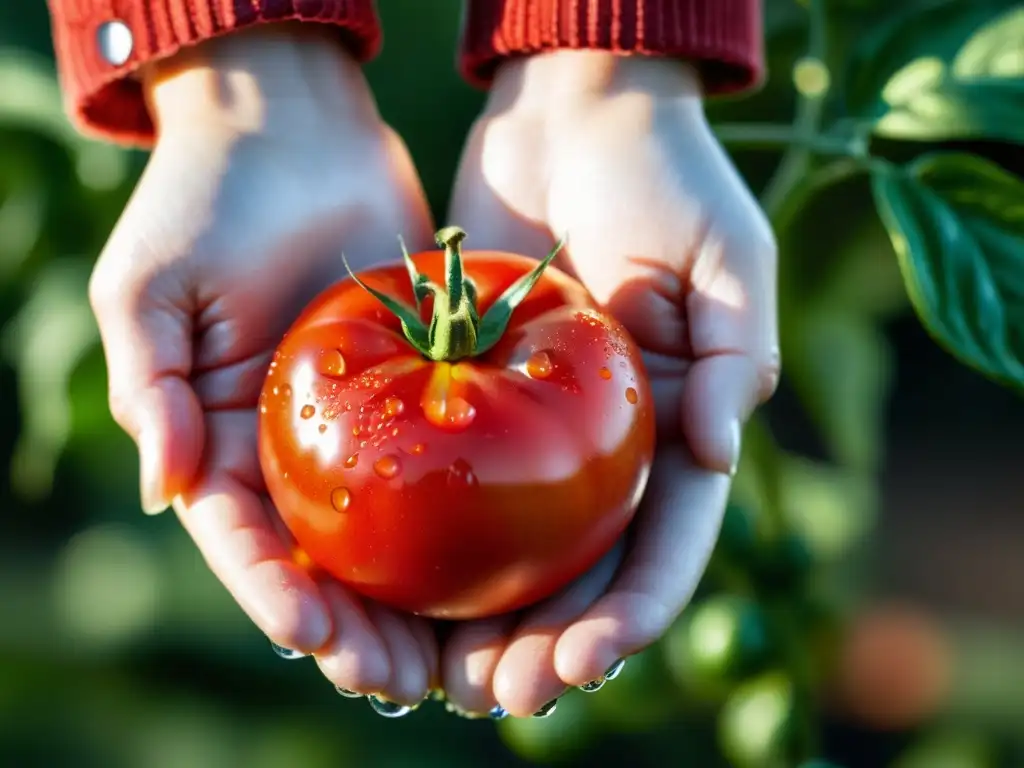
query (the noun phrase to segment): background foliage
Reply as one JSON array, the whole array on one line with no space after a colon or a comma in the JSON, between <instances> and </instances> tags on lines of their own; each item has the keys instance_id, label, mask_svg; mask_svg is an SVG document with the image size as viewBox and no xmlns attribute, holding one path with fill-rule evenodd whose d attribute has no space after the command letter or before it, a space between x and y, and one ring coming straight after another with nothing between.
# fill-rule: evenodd
<instances>
[{"instance_id":1,"label":"background foliage","mask_svg":"<svg viewBox=\"0 0 1024 768\"><path fill-rule=\"evenodd\" d=\"M44 4L0 4L0 464L9 468L0 491L0 761L15 766L324 768L365 762L382 766L566 764L792 766L811 756L854 766L981 768L1024 765L1020 635L1001 617L966 632L917 607L879 608L873 578L894 387L924 398L923 388L969 380L968 391L1017 414L1020 401L958 371L948 358L915 352L926 367L900 366L894 350L923 345L906 322L916 314L928 334L959 361L1013 390L1024 385L1024 199L1019 146L1024 140L1024 7L993 1L766 0L771 80L756 96L708 105L718 131L774 221L782 252L780 298L785 376L781 393L750 427L733 501L713 563L696 600L661 644L630 661L622 675L595 695L571 691L547 720L464 722L431 705L400 721L387 721L336 695L309 663L280 661L216 583L170 515L146 521L138 514L136 454L106 413L105 371L84 289L90 269L144 162L144 156L81 138L61 114ZM367 68L383 112L410 144L434 209L441 213L466 128L483 101L453 74L458 3L381 2L387 52ZM997 586L973 582L972 600ZM934 572L936 583L957 581L957 573ZM957 482L972 485L969 465Z\"/></svg>"}]
</instances>

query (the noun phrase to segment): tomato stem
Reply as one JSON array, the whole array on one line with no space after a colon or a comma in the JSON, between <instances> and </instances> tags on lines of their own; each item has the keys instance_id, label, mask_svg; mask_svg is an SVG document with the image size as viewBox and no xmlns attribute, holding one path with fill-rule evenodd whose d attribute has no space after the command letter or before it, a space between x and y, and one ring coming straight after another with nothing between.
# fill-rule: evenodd
<instances>
[{"instance_id":1,"label":"tomato stem","mask_svg":"<svg viewBox=\"0 0 1024 768\"><path fill-rule=\"evenodd\" d=\"M478 311L476 285L465 275L461 245L467 234L457 226L449 226L438 231L435 236L437 244L445 249L445 287L439 286L419 271L400 237L399 242L414 294L415 308L369 286L353 273L343 255L342 259L350 276L357 284L376 298L400 321L405 337L414 348L427 358L434 361L453 361L485 353L496 344L504 333L515 309L528 295L565 243L565 238L558 241L550 252L529 272L523 275L504 291L481 318ZM431 294L434 298L432 317L429 326L423 323L419 311L423 300Z\"/></svg>"},{"instance_id":2,"label":"tomato stem","mask_svg":"<svg viewBox=\"0 0 1024 768\"><path fill-rule=\"evenodd\" d=\"M478 336L479 317L475 304L475 292L467 286L468 280L464 275L460 242L466 237L466 233L458 227L447 227L436 232L436 243L445 249L445 262L446 284L444 291L435 285L431 287L434 297L433 314L429 330L430 347L426 356L437 361L452 361L471 356L476 352Z\"/></svg>"}]
</instances>

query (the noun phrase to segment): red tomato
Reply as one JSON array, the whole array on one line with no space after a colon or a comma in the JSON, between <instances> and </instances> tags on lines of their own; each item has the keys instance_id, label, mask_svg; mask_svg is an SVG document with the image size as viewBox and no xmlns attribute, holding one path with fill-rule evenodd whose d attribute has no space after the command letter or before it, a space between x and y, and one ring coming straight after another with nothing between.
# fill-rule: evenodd
<instances>
[{"instance_id":1,"label":"red tomato","mask_svg":"<svg viewBox=\"0 0 1024 768\"><path fill-rule=\"evenodd\" d=\"M336 283L313 301L285 336L270 367L260 400L259 454L268 491L287 528L315 564L361 594L400 609L434 618L469 619L515 610L550 595L590 568L608 551L632 519L648 479L654 446L653 402L638 348L617 322L599 311L583 287L564 273L549 267L517 307L494 345L481 354L450 360L430 360L409 342L397 317L352 278ZM501 252L469 252L462 263L474 286L481 327L505 290L539 266L537 260ZM414 307L416 301L407 268L399 264L360 273L361 283ZM435 250L410 257L417 270L439 286L446 276L445 252ZM448 295L426 298L417 316L425 322Z\"/></svg>"}]
</instances>

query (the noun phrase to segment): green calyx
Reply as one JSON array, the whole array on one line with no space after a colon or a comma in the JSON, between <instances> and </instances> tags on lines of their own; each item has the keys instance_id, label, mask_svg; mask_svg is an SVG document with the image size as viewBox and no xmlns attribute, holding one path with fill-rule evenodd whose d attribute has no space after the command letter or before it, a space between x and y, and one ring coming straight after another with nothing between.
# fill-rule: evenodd
<instances>
[{"instance_id":1,"label":"green calyx","mask_svg":"<svg viewBox=\"0 0 1024 768\"><path fill-rule=\"evenodd\" d=\"M451 226L439 230L435 236L437 244L445 250L445 287L438 285L419 272L400 237L399 242L414 294L414 308L367 285L353 273L343 255L343 260L350 276L357 284L376 298L400 321L405 337L413 347L427 358L434 361L453 361L481 354L492 348L505 332L515 308L523 301L537 283L544 271L564 245L563 238L536 267L513 283L495 302L482 317L478 313L476 287L464 271L461 243L467 234L459 227ZM422 303L429 296L433 296L433 311L429 326L422 321L420 310Z\"/></svg>"}]
</instances>

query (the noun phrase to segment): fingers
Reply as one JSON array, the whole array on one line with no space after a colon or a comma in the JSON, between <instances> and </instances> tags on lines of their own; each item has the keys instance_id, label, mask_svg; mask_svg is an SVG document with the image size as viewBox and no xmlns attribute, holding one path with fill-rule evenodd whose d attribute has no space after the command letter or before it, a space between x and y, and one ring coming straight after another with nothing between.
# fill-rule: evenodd
<instances>
[{"instance_id":1,"label":"fingers","mask_svg":"<svg viewBox=\"0 0 1024 768\"><path fill-rule=\"evenodd\" d=\"M722 472L734 473L739 458L741 426L756 406L771 397L777 385L780 370L776 298L776 251L769 227L759 213L752 213L726 235L710 232L693 269L691 290L686 301L690 345L694 361L688 375L682 404L681 429L699 465Z\"/></svg>"},{"instance_id":2,"label":"fingers","mask_svg":"<svg viewBox=\"0 0 1024 768\"><path fill-rule=\"evenodd\" d=\"M366 613L382 639L390 660L390 675L385 685L373 691L387 700L410 706L418 704L427 696L430 683L430 661L425 654L417 636L410 627L409 617L369 600L366 604Z\"/></svg>"},{"instance_id":3,"label":"fingers","mask_svg":"<svg viewBox=\"0 0 1024 768\"><path fill-rule=\"evenodd\" d=\"M381 691L386 688L391 676L391 661L384 641L358 599L337 582L327 582L322 587L322 593L327 602L335 632L329 643L314 654L317 665L328 680L341 689L363 693L371 693Z\"/></svg>"},{"instance_id":4,"label":"fingers","mask_svg":"<svg viewBox=\"0 0 1024 768\"><path fill-rule=\"evenodd\" d=\"M174 505L183 525L194 541L211 569L254 623L277 645L310 654L323 647L332 635L332 620L324 599L309 573L295 561L290 550L275 529L259 496L226 472L207 476L196 488L175 499Z\"/></svg>"},{"instance_id":5,"label":"fingers","mask_svg":"<svg viewBox=\"0 0 1024 768\"><path fill-rule=\"evenodd\" d=\"M165 510L173 497L188 487L199 467L204 436L201 407L189 384L192 327L185 296L179 294L179 286L133 248L120 245L124 238L114 238L101 258L90 282L90 302L97 318L108 369L110 409L116 421L136 441L140 454L140 489L143 508L150 515Z\"/></svg>"},{"instance_id":6,"label":"fingers","mask_svg":"<svg viewBox=\"0 0 1024 768\"><path fill-rule=\"evenodd\" d=\"M564 628L580 616L608 587L622 558L623 548L620 542L594 568L559 594L529 612L504 651L494 673L493 690L497 703L513 716L523 717L532 715L564 691L566 684L555 668L555 648Z\"/></svg>"},{"instance_id":7,"label":"fingers","mask_svg":"<svg viewBox=\"0 0 1024 768\"><path fill-rule=\"evenodd\" d=\"M488 712L497 704L492 685L495 670L508 643L509 637L514 630L518 619L516 615L511 614L493 618L461 623L444 644L442 663L442 678L447 700L463 711L480 714Z\"/></svg>"},{"instance_id":8,"label":"fingers","mask_svg":"<svg viewBox=\"0 0 1024 768\"><path fill-rule=\"evenodd\" d=\"M555 646L554 666L560 679L570 685L581 685L598 678L619 659L638 652L661 637L689 601L705 569L717 538L729 490L729 477L696 467L684 447L666 445L660 448L628 556L610 590L562 633Z\"/></svg>"}]
</instances>

